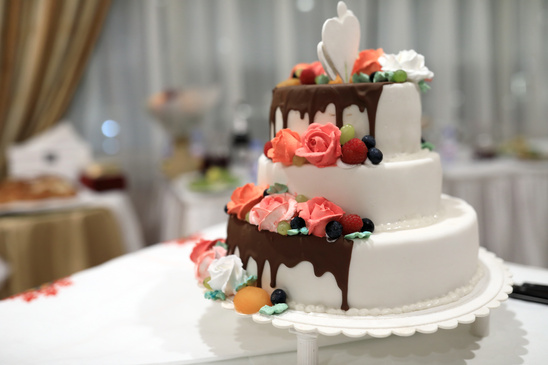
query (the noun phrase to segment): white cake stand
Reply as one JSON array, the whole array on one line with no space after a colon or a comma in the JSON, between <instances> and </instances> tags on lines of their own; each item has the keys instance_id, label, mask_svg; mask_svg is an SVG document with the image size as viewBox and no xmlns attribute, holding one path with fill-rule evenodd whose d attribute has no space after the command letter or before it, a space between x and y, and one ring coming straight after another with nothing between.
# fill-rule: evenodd
<instances>
[{"instance_id":1,"label":"white cake stand","mask_svg":"<svg viewBox=\"0 0 548 365\"><path fill-rule=\"evenodd\" d=\"M512 290L512 283L511 276L501 260L492 253L480 247L479 258L479 264L483 268L484 274L471 293L452 303L414 312L392 315L368 316L356 316L334 315L323 313L306 313L301 311L289 310L279 315L263 315L258 313L251 316L256 323L266 324L271 323L274 327L286 329L297 335L297 350L298 364L314 365L318 363L318 351L317 338L318 334L333 336L341 334L350 337L358 337L369 336L379 338L387 337L391 335L410 336L416 333L433 333L440 329L454 329L460 324L472 324L471 333L482 338L489 334L489 316L490 310L500 306L501 302L505 301ZM233 304L229 301L224 301L223 307L233 310Z\"/></svg>"}]
</instances>

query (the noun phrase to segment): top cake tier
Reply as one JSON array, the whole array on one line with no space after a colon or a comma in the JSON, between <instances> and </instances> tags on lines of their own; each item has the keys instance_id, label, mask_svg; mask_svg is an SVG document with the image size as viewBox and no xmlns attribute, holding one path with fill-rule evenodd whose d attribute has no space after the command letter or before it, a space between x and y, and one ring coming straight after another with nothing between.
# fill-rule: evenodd
<instances>
[{"instance_id":1,"label":"top cake tier","mask_svg":"<svg viewBox=\"0 0 548 365\"><path fill-rule=\"evenodd\" d=\"M330 123L340 127L347 124L353 125L356 137L360 138L366 135L371 135L375 137L378 147L383 153L386 160L391 160L405 154L412 154L418 152L421 147L421 103L418 85L410 82L400 83L378 82L376 83L355 83L312 85L303 85L279 87L274 88L270 113L270 137L273 138L278 131L284 128L288 128L298 133L302 136L311 123L326 124Z\"/></svg>"}]
</instances>

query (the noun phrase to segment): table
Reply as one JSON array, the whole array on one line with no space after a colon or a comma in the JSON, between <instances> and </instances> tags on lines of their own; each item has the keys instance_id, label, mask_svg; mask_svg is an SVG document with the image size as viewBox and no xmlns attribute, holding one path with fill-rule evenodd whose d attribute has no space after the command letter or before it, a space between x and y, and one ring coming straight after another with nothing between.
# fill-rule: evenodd
<instances>
[{"instance_id":1,"label":"table","mask_svg":"<svg viewBox=\"0 0 548 365\"><path fill-rule=\"evenodd\" d=\"M224 222L226 218L223 208L230 200L234 188L228 188L223 190L212 192L196 192L189 189L189 183L198 177L197 173L182 174L170 181L166 181L163 191L162 214L162 224L160 236L163 241L188 235L211 226Z\"/></svg>"},{"instance_id":2,"label":"table","mask_svg":"<svg viewBox=\"0 0 548 365\"><path fill-rule=\"evenodd\" d=\"M548 216L548 161L528 161L506 158L499 159L459 162L444 166L443 191L447 194L462 198L474 207L478 215L481 244L505 260L518 263L548 268L548 226L545 221Z\"/></svg>"},{"instance_id":3,"label":"table","mask_svg":"<svg viewBox=\"0 0 548 365\"><path fill-rule=\"evenodd\" d=\"M26 205L12 211L3 210L0 216L0 266L7 267L7 271L0 276L0 298L7 296L99 264L126 253L135 251L143 247L143 240L137 219L126 194L120 190L103 193L81 190L76 198Z\"/></svg>"},{"instance_id":4,"label":"table","mask_svg":"<svg viewBox=\"0 0 548 365\"><path fill-rule=\"evenodd\" d=\"M218 361L223 364L249 364L296 363L296 341L294 335L267 325L256 324L252 320L221 308L220 304L205 300L193 277L193 266L189 259L193 240L179 240L155 245L110 261L100 266L80 272L38 293L33 293L0 302L0 364L183 364ZM469 334L469 325L462 325L452 330L440 330L433 334L416 334L410 337L393 336L382 339L353 339L341 336L320 337L319 359L321 364L384 364L388 363L431 364L540 364L545 362L548 319L548 306L510 299L491 313L491 334L483 339ZM548 270L508 263L516 282L529 281L548 283ZM225 224L203 230L203 236L211 239L224 236Z\"/></svg>"}]
</instances>

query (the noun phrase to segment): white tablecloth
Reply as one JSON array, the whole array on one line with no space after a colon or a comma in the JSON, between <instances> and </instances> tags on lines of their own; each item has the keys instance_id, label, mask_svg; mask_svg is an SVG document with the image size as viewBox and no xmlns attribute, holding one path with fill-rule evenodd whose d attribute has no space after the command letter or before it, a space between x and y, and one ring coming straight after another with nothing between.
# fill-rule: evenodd
<instances>
[{"instance_id":1,"label":"white tablecloth","mask_svg":"<svg viewBox=\"0 0 548 365\"><path fill-rule=\"evenodd\" d=\"M218 361L225 364L249 364L296 363L296 337L287 331L255 323L251 319L221 308L219 304L205 300L193 277L193 265L188 257L193 244L172 242L157 245L120 257L100 266L76 274L42 292L0 301L0 364L181 364ZM440 330L433 334L416 334L410 337L391 336L383 339L352 339L342 336L330 337L320 336L320 364L440 364L544 364L546 360L548 335L548 306L510 299L491 313L491 334L483 339L469 334L469 325L462 325L452 330ZM548 283L548 270L508 264L517 282L528 281ZM211 238L224 236L224 225L205 230L205 236Z\"/></svg>"},{"instance_id":2,"label":"white tablecloth","mask_svg":"<svg viewBox=\"0 0 548 365\"><path fill-rule=\"evenodd\" d=\"M83 204L100 207L104 207L110 209L117 219L120 226L120 231L123 237L125 246L127 252L133 252L138 250L145 245L142 231L136 214L130 199L126 192L119 190L113 190L102 192L97 192L84 189L79 192L79 197Z\"/></svg>"},{"instance_id":3,"label":"white tablecloth","mask_svg":"<svg viewBox=\"0 0 548 365\"><path fill-rule=\"evenodd\" d=\"M477 211L480 230L480 242L485 247L507 261L548 268L548 226L547 222L548 212L548 161L522 161L514 159L498 159L494 160L473 161L444 166L444 193L462 198L472 205Z\"/></svg>"}]
</instances>

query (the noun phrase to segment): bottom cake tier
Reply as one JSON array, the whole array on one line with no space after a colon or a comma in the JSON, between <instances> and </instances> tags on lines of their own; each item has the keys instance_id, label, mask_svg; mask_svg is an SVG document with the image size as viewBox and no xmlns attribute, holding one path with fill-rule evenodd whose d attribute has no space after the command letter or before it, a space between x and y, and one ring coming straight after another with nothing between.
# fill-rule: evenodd
<instances>
[{"instance_id":1,"label":"bottom cake tier","mask_svg":"<svg viewBox=\"0 0 548 365\"><path fill-rule=\"evenodd\" d=\"M323 238L312 236L284 236L271 232L258 230L255 226L231 216L229 220L227 242L230 252L240 256L248 273L258 276L258 285L270 292L276 288L285 289L291 308L305 311L369 315L408 312L448 303L466 295L480 278L482 273L478 270L478 253L479 245L477 220L475 210L462 200L444 195L442 199L442 208L435 223L421 228L375 233L367 239L346 240L342 237L332 243Z\"/></svg>"}]
</instances>

